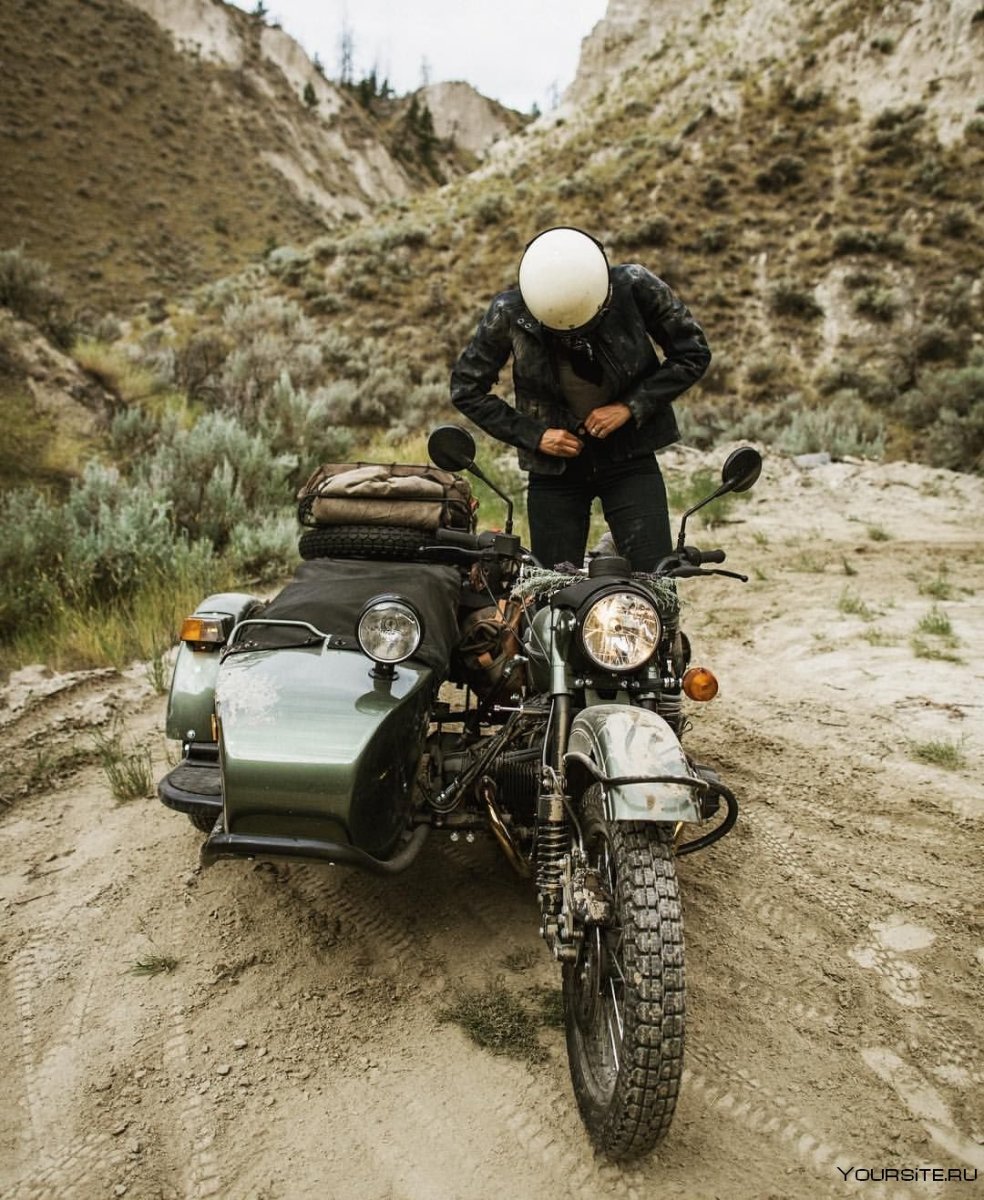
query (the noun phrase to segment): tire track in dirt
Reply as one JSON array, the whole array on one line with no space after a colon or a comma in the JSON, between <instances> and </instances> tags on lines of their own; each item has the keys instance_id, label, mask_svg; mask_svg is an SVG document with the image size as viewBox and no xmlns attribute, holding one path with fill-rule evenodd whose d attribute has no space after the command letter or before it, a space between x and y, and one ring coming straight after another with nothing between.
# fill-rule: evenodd
<instances>
[{"instance_id":1,"label":"tire track in dirt","mask_svg":"<svg viewBox=\"0 0 984 1200\"><path fill-rule=\"evenodd\" d=\"M185 1186L182 1193L186 1200L198 1200L222 1194L224 1182L218 1161L213 1151L214 1130L208 1122L215 1120L215 1114L205 1096L186 1086L178 1106L178 1119L184 1136L182 1140L192 1150L183 1160L182 1174ZM191 1044L183 997L174 986L169 1011L169 1029L163 1045L163 1059L166 1071L172 1078L183 1079L192 1074Z\"/></svg>"},{"instance_id":2,"label":"tire track in dirt","mask_svg":"<svg viewBox=\"0 0 984 1200\"><path fill-rule=\"evenodd\" d=\"M406 967L412 955L418 952L415 930L402 921L392 891L394 884L389 881L380 882L367 875L344 868L292 865L284 880L285 887L296 902L317 910L321 918L340 921L340 935L358 943L370 953L373 961L385 963L394 972ZM404 915L410 915L410 909L403 908Z\"/></svg>"},{"instance_id":3,"label":"tire track in dirt","mask_svg":"<svg viewBox=\"0 0 984 1200\"><path fill-rule=\"evenodd\" d=\"M861 1052L866 1065L887 1084L892 1087L909 1113L921 1123L933 1141L952 1156L976 1171L984 1171L984 1147L960 1131L944 1099L920 1073L891 1050L881 1047L869 1047Z\"/></svg>"},{"instance_id":4,"label":"tire track in dirt","mask_svg":"<svg viewBox=\"0 0 984 1200\"><path fill-rule=\"evenodd\" d=\"M60 1051L77 1044L92 983L78 991L54 1040L43 1045L37 1030L39 1019L37 1000L44 995L44 983L60 960L55 952L51 927L44 923L31 937L26 946L15 955L12 965L12 988L20 1035L20 1052L27 1152L22 1157L36 1165L12 1194L21 1200L59 1200L63 1197L90 1196L98 1187L96 1170L108 1160L118 1163L123 1155L106 1153L112 1146L112 1138L104 1131L92 1131L63 1140L65 1131L59 1122L52 1121L43 1080L42 1061L44 1057L57 1058Z\"/></svg>"},{"instance_id":5,"label":"tire track in dirt","mask_svg":"<svg viewBox=\"0 0 984 1200\"><path fill-rule=\"evenodd\" d=\"M833 1190L841 1184L842 1178L837 1168L846 1171L864 1160L864 1156L850 1151L813 1124L793 1105L772 1089L766 1087L748 1071L728 1067L720 1054L701 1048L688 1047L687 1055L691 1064L683 1072L683 1087L699 1097L706 1110L737 1124L748 1133L771 1142L796 1159ZM890 1188L883 1183L866 1183L863 1189L865 1196L877 1200L917 1200L915 1193L894 1185ZM931 1188L919 1192L923 1198Z\"/></svg>"},{"instance_id":6,"label":"tire track in dirt","mask_svg":"<svg viewBox=\"0 0 984 1200\"><path fill-rule=\"evenodd\" d=\"M641 1171L604 1162L595 1157L586 1138L577 1126L576 1104L571 1092L543 1081L530 1083L521 1090L501 1099L494 1109L496 1117L510 1132L516 1143L537 1167L546 1167L550 1178L565 1180L565 1193L579 1200L591 1200L600 1196L618 1197L627 1200L642 1200L651 1192Z\"/></svg>"}]
</instances>

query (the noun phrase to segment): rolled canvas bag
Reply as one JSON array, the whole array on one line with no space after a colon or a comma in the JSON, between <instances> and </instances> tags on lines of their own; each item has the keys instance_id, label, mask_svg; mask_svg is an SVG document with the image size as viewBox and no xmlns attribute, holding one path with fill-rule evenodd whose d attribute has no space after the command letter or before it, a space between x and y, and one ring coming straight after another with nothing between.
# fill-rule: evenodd
<instances>
[{"instance_id":1,"label":"rolled canvas bag","mask_svg":"<svg viewBox=\"0 0 984 1200\"><path fill-rule=\"evenodd\" d=\"M302 524L312 526L362 525L407 527L432 532L440 528L472 530L477 506L467 481L452 473L430 465L386 464L322 464L298 492L298 515Z\"/></svg>"}]
</instances>

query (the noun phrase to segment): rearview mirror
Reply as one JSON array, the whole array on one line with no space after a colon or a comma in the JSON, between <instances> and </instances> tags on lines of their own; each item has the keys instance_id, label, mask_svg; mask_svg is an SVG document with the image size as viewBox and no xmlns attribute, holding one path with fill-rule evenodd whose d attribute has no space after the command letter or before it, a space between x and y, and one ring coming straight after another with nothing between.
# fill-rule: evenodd
<instances>
[{"instance_id":1,"label":"rearview mirror","mask_svg":"<svg viewBox=\"0 0 984 1200\"><path fill-rule=\"evenodd\" d=\"M468 430L453 424L446 424L437 427L429 436L427 446L429 457L434 464L443 470L460 471L473 467L476 451L476 445L474 439Z\"/></svg>"},{"instance_id":2,"label":"rearview mirror","mask_svg":"<svg viewBox=\"0 0 984 1200\"><path fill-rule=\"evenodd\" d=\"M722 483L732 492L743 492L749 490L759 478L762 466L762 458L759 452L750 446L744 446L736 449L727 457L722 469Z\"/></svg>"}]
</instances>

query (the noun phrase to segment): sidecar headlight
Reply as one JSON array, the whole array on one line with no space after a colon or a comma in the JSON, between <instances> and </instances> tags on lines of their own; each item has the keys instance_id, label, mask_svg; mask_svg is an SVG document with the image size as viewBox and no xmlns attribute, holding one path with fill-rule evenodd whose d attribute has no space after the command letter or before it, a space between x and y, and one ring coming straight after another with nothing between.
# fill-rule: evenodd
<instances>
[{"instance_id":1,"label":"sidecar headlight","mask_svg":"<svg viewBox=\"0 0 984 1200\"><path fill-rule=\"evenodd\" d=\"M380 596L371 600L364 609L357 625L357 637L360 647L367 656L380 663L395 664L403 661L413 655L419 646L423 635L423 625L420 616L407 601L395 596Z\"/></svg>"},{"instance_id":2,"label":"sidecar headlight","mask_svg":"<svg viewBox=\"0 0 984 1200\"><path fill-rule=\"evenodd\" d=\"M660 641L662 631L660 617L654 604L645 597L635 592L620 591L608 593L596 600L587 607L581 620L580 635L584 651L590 661L603 670L617 673L634 671L642 666L654 653Z\"/></svg>"}]
</instances>

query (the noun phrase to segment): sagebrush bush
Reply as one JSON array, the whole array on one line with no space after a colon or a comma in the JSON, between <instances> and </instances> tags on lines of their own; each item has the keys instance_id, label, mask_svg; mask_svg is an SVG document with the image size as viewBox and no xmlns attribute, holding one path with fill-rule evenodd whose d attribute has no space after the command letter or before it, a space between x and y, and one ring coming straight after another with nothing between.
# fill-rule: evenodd
<instances>
[{"instance_id":1,"label":"sagebrush bush","mask_svg":"<svg viewBox=\"0 0 984 1200\"><path fill-rule=\"evenodd\" d=\"M226 562L239 578L247 578L266 583L282 578L295 568L298 562L298 526L295 514L291 512L267 514L260 520L239 524L233 529L226 552Z\"/></svg>"},{"instance_id":2,"label":"sagebrush bush","mask_svg":"<svg viewBox=\"0 0 984 1200\"><path fill-rule=\"evenodd\" d=\"M310 396L303 390L295 388L288 374L285 370L274 387L261 415L259 428L273 454L295 458L298 466L287 477L289 486L295 488L318 462L345 459L352 444L352 434L338 423L339 417L332 412L333 405L326 390Z\"/></svg>"},{"instance_id":3,"label":"sagebrush bush","mask_svg":"<svg viewBox=\"0 0 984 1200\"><path fill-rule=\"evenodd\" d=\"M222 413L207 413L191 430L178 430L172 440L158 447L155 455L140 469L149 493L167 500L175 529L195 540L202 539L217 551L225 550L236 526L291 502L291 485L299 466L296 454L276 454L261 433L249 433L235 417Z\"/></svg>"},{"instance_id":4,"label":"sagebrush bush","mask_svg":"<svg viewBox=\"0 0 984 1200\"><path fill-rule=\"evenodd\" d=\"M477 228L485 228L501 222L510 215L511 207L503 194L494 192L480 195L473 204L472 215Z\"/></svg>"},{"instance_id":5,"label":"sagebrush bush","mask_svg":"<svg viewBox=\"0 0 984 1200\"><path fill-rule=\"evenodd\" d=\"M806 174L807 164L801 157L789 155L782 155L773 160L766 168L756 174L755 180L758 190L769 193L778 193L786 190L802 180Z\"/></svg>"},{"instance_id":6,"label":"sagebrush bush","mask_svg":"<svg viewBox=\"0 0 984 1200\"><path fill-rule=\"evenodd\" d=\"M876 254L896 258L903 257L907 248L904 236L898 233L878 231L861 227L847 226L836 231L833 240L833 253L839 256L851 254Z\"/></svg>"},{"instance_id":7,"label":"sagebrush bush","mask_svg":"<svg viewBox=\"0 0 984 1200\"><path fill-rule=\"evenodd\" d=\"M0 251L0 305L8 308L18 317L35 325L47 334L61 349L67 349L71 344L74 334L74 323L66 296L54 281L47 265L29 256L20 248Z\"/></svg>"},{"instance_id":8,"label":"sagebrush bush","mask_svg":"<svg viewBox=\"0 0 984 1200\"><path fill-rule=\"evenodd\" d=\"M615 232L609 240L613 248L645 246L660 247L666 244L670 237L672 225L667 217L660 215L656 215L643 221L628 224Z\"/></svg>"},{"instance_id":9,"label":"sagebrush bush","mask_svg":"<svg viewBox=\"0 0 984 1200\"><path fill-rule=\"evenodd\" d=\"M854 301L854 310L856 314L884 323L888 323L894 320L900 307L900 299L896 293L886 287L867 287L860 291Z\"/></svg>"},{"instance_id":10,"label":"sagebrush bush","mask_svg":"<svg viewBox=\"0 0 984 1200\"><path fill-rule=\"evenodd\" d=\"M853 456L880 458L884 452L886 435L884 418L867 405L857 393L846 390L821 399L807 392L792 392L774 403L761 403L743 411L730 427L728 437L732 439L765 442L789 454L812 453L826 451L834 457Z\"/></svg>"},{"instance_id":11,"label":"sagebrush bush","mask_svg":"<svg viewBox=\"0 0 984 1200\"><path fill-rule=\"evenodd\" d=\"M786 423L777 429L770 439L780 449L792 454L826 451L836 458L850 456L881 459L885 448L885 426L881 416L869 408L856 393L844 390L815 406L807 406L796 396L788 399L781 414Z\"/></svg>"},{"instance_id":12,"label":"sagebrush bush","mask_svg":"<svg viewBox=\"0 0 984 1200\"><path fill-rule=\"evenodd\" d=\"M984 350L977 349L964 367L929 372L903 398L903 412L909 423L921 432L917 450L921 457L932 465L960 470L984 471Z\"/></svg>"},{"instance_id":13,"label":"sagebrush bush","mask_svg":"<svg viewBox=\"0 0 984 1200\"><path fill-rule=\"evenodd\" d=\"M61 504L29 490L11 491L0 497L0 638L6 639L66 606L84 608L128 598L140 589L212 556L210 547L193 547L187 538L175 536L168 499L139 484L128 483L117 470L92 463Z\"/></svg>"},{"instance_id":14,"label":"sagebrush bush","mask_svg":"<svg viewBox=\"0 0 984 1200\"><path fill-rule=\"evenodd\" d=\"M789 316L805 320L813 320L824 316L824 310L811 291L792 281L780 281L770 291L768 299L769 307L775 314Z\"/></svg>"}]
</instances>

